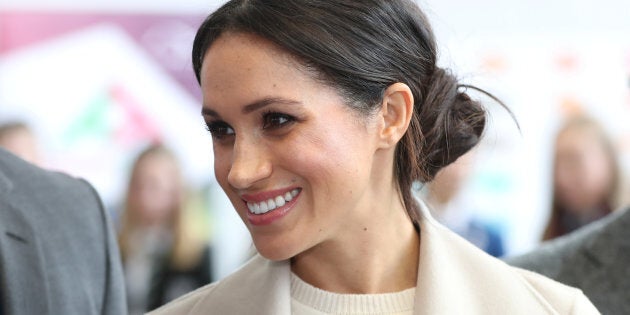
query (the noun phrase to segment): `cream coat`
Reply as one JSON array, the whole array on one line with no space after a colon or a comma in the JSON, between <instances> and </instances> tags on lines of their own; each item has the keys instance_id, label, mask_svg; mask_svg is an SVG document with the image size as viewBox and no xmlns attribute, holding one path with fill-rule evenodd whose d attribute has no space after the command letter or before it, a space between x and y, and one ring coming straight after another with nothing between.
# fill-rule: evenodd
<instances>
[{"instance_id":1,"label":"cream coat","mask_svg":"<svg viewBox=\"0 0 630 315\"><path fill-rule=\"evenodd\" d=\"M512 315L553 314L600 314L580 290L566 286L534 273L512 267L486 254L433 220L423 205L423 219L421 223L421 241L414 314L508 314ZM149 314L151 315L192 314L257 314L290 315L290 261L273 262L257 255L236 272L222 280L199 289Z\"/></svg>"}]
</instances>

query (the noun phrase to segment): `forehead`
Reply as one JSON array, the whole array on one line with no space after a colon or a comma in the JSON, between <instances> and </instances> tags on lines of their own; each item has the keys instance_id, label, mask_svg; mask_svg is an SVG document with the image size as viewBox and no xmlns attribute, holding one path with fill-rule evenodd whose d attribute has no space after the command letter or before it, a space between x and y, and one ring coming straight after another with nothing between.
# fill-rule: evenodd
<instances>
[{"instance_id":1,"label":"forehead","mask_svg":"<svg viewBox=\"0 0 630 315\"><path fill-rule=\"evenodd\" d=\"M216 40L206 52L203 60L200 79L202 86L215 85L221 83L225 85L240 83L249 78L260 79L271 79L275 76L281 76L294 75L303 68L294 57L271 42L256 35L245 33L225 32Z\"/></svg>"},{"instance_id":2,"label":"forehead","mask_svg":"<svg viewBox=\"0 0 630 315\"><path fill-rule=\"evenodd\" d=\"M309 70L292 55L273 43L255 35L244 33L232 33L228 32L220 36L211 46L205 55L200 74L200 78L204 108L217 112L222 116L226 109L236 109L261 99L282 98L305 104L315 99L339 102L339 94L337 90L318 78L316 72Z\"/></svg>"}]
</instances>

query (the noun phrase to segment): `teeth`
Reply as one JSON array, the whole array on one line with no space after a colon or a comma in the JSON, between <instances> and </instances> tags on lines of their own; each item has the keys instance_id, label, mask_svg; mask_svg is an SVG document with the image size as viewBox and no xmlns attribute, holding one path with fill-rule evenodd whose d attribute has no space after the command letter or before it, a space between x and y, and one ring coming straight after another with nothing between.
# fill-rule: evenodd
<instances>
[{"instance_id":1,"label":"teeth","mask_svg":"<svg viewBox=\"0 0 630 315\"><path fill-rule=\"evenodd\" d=\"M269 199L267 202L268 209L269 211L275 209L276 207L275 201L273 199Z\"/></svg>"},{"instance_id":2,"label":"teeth","mask_svg":"<svg viewBox=\"0 0 630 315\"><path fill-rule=\"evenodd\" d=\"M284 200L283 196L278 196L274 199L276 207L280 207L284 206L285 202L285 198Z\"/></svg>"},{"instance_id":3,"label":"teeth","mask_svg":"<svg viewBox=\"0 0 630 315\"><path fill-rule=\"evenodd\" d=\"M257 214L264 213L265 213L269 211L268 206L266 202L262 202L261 204L260 202L260 212Z\"/></svg>"},{"instance_id":4,"label":"teeth","mask_svg":"<svg viewBox=\"0 0 630 315\"><path fill-rule=\"evenodd\" d=\"M250 212L254 214L262 214L283 206L288 202L294 199L299 193L299 189L295 189L291 191L279 196L257 203L248 202L247 206Z\"/></svg>"}]
</instances>

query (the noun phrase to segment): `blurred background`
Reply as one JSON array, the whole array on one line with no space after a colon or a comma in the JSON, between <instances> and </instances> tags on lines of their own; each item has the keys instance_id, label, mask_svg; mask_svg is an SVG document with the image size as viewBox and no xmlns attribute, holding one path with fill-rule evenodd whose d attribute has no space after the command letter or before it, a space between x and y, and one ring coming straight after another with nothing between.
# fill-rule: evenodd
<instances>
[{"instance_id":1,"label":"blurred background","mask_svg":"<svg viewBox=\"0 0 630 315\"><path fill-rule=\"evenodd\" d=\"M0 0L0 144L21 152L34 163L88 179L99 192L119 232L127 276L134 281L128 291L136 311L154 307L191 288L224 276L239 266L253 250L246 230L213 178L212 145L200 115L200 92L191 69L190 49L197 26L224 1L202 0ZM508 105L519 124L498 103L480 95L492 115L482 145L440 175L434 184L419 187L420 193L432 206L438 219L495 256L515 255L532 249L544 238L551 238L572 230L628 203L630 192L627 187L630 160L630 2L618 0L503 1L428 0L419 2L431 21L438 40L441 65L452 69L464 82L488 90Z\"/></svg>"}]
</instances>

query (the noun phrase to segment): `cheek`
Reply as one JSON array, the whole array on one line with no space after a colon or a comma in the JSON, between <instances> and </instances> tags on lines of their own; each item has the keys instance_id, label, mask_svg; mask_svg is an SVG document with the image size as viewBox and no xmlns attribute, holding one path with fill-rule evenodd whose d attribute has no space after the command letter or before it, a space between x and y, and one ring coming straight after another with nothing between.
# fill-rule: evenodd
<instances>
[{"instance_id":1,"label":"cheek","mask_svg":"<svg viewBox=\"0 0 630 315\"><path fill-rule=\"evenodd\" d=\"M222 188L227 194L229 187L227 182L227 178L231 167L231 154L229 150L215 146L214 149L214 172L215 178Z\"/></svg>"},{"instance_id":2,"label":"cheek","mask_svg":"<svg viewBox=\"0 0 630 315\"><path fill-rule=\"evenodd\" d=\"M358 179L371 168L366 141L356 141L356 139L365 139L366 135L356 135L357 131L328 128L317 128L320 132L301 135L292 145L286 147L284 158L280 163L284 166L289 167L291 172L305 178L317 193L325 194L326 199L330 199L332 195L338 195L352 190L352 186L360 182L366 182L366 179ZM334 134L322 130L336 130Z\"/></svg>"}]
</instances>

